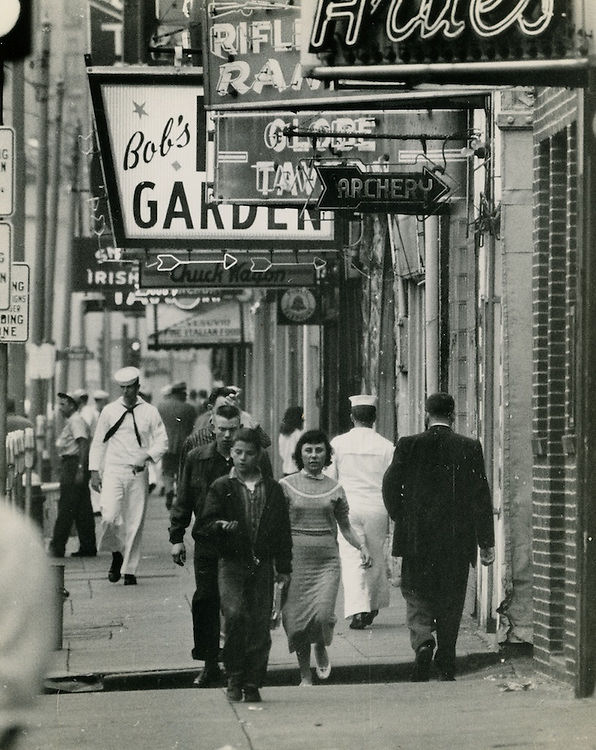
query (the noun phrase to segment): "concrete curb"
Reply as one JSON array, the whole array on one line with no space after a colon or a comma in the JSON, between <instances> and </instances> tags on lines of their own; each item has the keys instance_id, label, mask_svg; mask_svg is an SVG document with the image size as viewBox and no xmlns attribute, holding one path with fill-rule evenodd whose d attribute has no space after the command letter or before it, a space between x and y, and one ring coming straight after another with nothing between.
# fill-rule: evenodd
<instances>
[{"instance_id":1,"label":"concrete curb","mask_svg":"<svg viewBox=\"0 0 596 750\"><path fill-rule=\"evenodd\" d=\"M61 676L46 679L43 692L47 694L66 693L130 691L191 688L194 679L201 670L201 667L185 669L100 673ZM335 685L404 682L409 682L412 666L411 662L400 663L390 662L369 662L358 664L334 664L331 676L324 684ZM461 679L500 663L501 654L481 652L466 655L457 659L457 672ZM266 686L293 686L298 685L299 680L297 667L271 665L267 673Z\"/></svg>"}]
</instances>

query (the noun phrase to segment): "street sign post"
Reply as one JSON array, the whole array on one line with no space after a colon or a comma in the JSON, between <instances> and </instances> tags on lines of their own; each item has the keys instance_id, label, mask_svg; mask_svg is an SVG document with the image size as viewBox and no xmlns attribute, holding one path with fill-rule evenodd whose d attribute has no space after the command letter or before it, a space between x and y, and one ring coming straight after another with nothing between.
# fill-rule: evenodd
<instances>
[{"instance_id":1,"label":"street sign post","mask_svg":"<svg viewBox=\"0 0 596 750\"><path fill-rule=\"evenodd\" d=\"M29 335L29 312L30 290L30 269L28 264L22 263L13 263L11 271L11 295L10 304L6 310L0 310L0 343L23 343L28 341Z\"/></svg>"},{"instance_id":2,"label":"street sign post","mask_svg":"<svg viewBox=\"0 0 596 750\"><path fill-rule=\"evenodd\" d=\"M441 205L440 201L448 195L449 187L436 173L425 167L419 172L365 172L358 164L343 166L315 166L324 189L317 204L320 209L344 210L364 212L380 212L416 215L426 215L436 213Z\"/></svg>"},{"instance_id":3,"label":"street sign post","mask_svg":"<svg viewBox=\"0 0 596 750\"><path fill-rule=\"evenodd\" d=\"M10 303L11 288L10 284L11 276L12 250L12 242L11 225L4 223L0 223L0 310L4 310L9 307Z\"/></svg>"},{"instance_id":4,"label":"street sign post","mask_svg":"<svg viewBox=\"0 0 596 750\"><path fill-rule=\"evenodd\" d=\"M14 144L15 136L13 128L9 127L0 127L0 216L8 216L12 214L14 210Z\"/></svg>"}]
</instances>

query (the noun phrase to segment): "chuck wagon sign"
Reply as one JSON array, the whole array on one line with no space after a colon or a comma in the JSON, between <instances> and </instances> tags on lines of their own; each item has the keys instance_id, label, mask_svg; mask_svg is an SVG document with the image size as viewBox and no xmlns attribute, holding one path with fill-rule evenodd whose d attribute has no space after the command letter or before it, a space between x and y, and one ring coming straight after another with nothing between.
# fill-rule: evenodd
<instances>
[{"instance_id":1,"label":"chuck wagon sign","mask_svg":"<svg viewBox=\"0 0 596 750\"><path fill-rule=\"evenodd\" d=\"M335 247L332 215L322 216L317 211L301 212L297 209L254 206L216 206L209 199L205 168L208 144L201 74L155 68L148 72L116 71L112 68L89 68L88 73L115 238L118 246L126 248L150 248L159 247L200 249L243 248L248 243L264 248Z\"/></svg>"}]
</instances>

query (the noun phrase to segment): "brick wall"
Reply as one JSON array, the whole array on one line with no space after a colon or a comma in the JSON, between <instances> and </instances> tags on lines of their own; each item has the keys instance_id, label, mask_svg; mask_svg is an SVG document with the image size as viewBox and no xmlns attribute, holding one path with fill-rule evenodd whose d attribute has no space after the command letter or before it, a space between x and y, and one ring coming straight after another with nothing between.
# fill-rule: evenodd
<instances>
[{"instance_id":1,"label":"brick wall","mask_svg":"<svg viewBox=\"0 0 596 750\"><path fill-rule=\"evenodd\" d=\"M575 457L571 448L574 426L573 401L574 315L576 275L577 171L576 119L577 105L574 92L560 89L545 89L537 93L534 138L534 233L532 294L533 306L533 546L534 652L536 660L546 669L570 680L575 670L575 535L576 513L575 490Z\"/></svg>"}]
</instances>

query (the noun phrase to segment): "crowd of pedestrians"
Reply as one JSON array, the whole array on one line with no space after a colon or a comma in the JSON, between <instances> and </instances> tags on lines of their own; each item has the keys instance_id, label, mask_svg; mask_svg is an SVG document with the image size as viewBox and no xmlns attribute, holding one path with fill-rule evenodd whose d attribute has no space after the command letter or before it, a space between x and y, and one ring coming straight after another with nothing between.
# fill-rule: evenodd
<instances>
[{"instance_id":1,"label":"crowd of pedestrians","mask_svg":"<svg viewBox=\"0 0 596 750\"><path fill-rule=\"evenodd\" d=\"M61 462L59 511L48 551L62 558L73 523L79 538L79 548L72 556L95 556L100 549L112 553L108 581L135 585L152 472L160 465L169 525L172 560L180 566L186 563L185 531L193 524L195 590L192 601L192 657L205 663L194 684L203 689L226 684L229 700L260 701L271 644L270 628L276 586L289 652L296 653L301 687L313 686L313 667L319 681L329 678L332 666L328 649L332 642L339 583L343 583L345 616L354 630L370 627L379 611L389 605L388 555L402 558L402 590L414 656L413 681L429 680L433 656L441 680L455 679L455 650L470 566L479 558L487 566L495 559L492 508L480 442L453 432L455 404L450 394L432 394L426 401L427 429L418 435L402 437L395 446L375 431L376 397L365 393L350 397L351 430L330 440L321 429L305 429L303 407L291 405L284 414L278 437L280 476L275 480L268 450L273 442L254 417L240 406L240 388L221 385L191 402L183 381L166 388L156 407L142 396L139 369L126 366L113 375L122 395L108 404L106 391L94 392L95 408L89 405L86 391L58 393L58 404L65 423L56 443ZM100 515L96 538L95 515Z\"/></svg>"}]
</instances>

